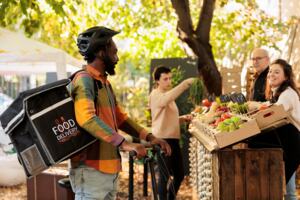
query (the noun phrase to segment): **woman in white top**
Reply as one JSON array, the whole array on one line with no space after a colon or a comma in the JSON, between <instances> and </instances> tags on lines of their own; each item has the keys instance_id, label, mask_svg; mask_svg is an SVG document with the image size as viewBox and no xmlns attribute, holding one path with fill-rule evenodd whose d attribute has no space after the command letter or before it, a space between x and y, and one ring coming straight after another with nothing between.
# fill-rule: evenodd
<instances>
[{"instance_id":1,"label":"woman in white top","mask_svg":"<svg viewBox=\"0 0 300 200\"><path fill-rule=\"evenodd\" d=\"M272 70L270 70L267 77L268 81L268 87L266 91L266 97L272 102L278 104L282 104L285 110L289 112L291 116L291 120L293 121L293 125L300 131L300 96L295 83L293 79L294 76L292 70L292 66L288 64L285 60L277 59L271 64Z\"/></svg>"},{"instance_id":2,"label":"woman in white top","mask_svg":"<svg viewBox=\"0 0 300 200\"><path fill-rule=\"evenodd\" d=\"M175 99L187 89L190 87L194 79L190 78L183 81L173 89L171 83L172 74L170 69L164 66L160 66L155 68L153 76L156 86L157 87L151 91L149 102L151 111L152 123L152 133L155 137L162 138L169 143L172 150L171 156L160 158L162 157L158 156L158 162L160 173L158 185L158 191L160 199L165 200L171 200L176 199L176 195L184 177L183 162L179 144L180 134L180 122L191 120L191 116L187 115L179 116L179 114ZM169 178L172 174L173 179Z\"/></svg>"},{"instance_id":3,"label":"woman in white top","mask_svg":"<svg viewBox=\"0 0 300 200\"><path fill-rule=\"evenodd\" d=\"M266 98L273 103L284 105L283 106L285 110L290 113L290 120L292 121L292 125L288 125L280 128L278 132L279 132L279 136L284 144L286 140L286 144L290 143L288 148L283 148L284 150L285 157L290 157L285 160L290 167L297 169L299 162L297 158L292 162L287 161L292 157L288 155L294 154L299 156L299 148L297 148L298 143L299 139L300 123L300 97L299 92L296 87L293 77L292 67L286 61L281 59L276 59L270 66L269 72L267 77L267 81ZM285 196L285 200L296 200L295 174L294 172L287 184L287 193Z\"/></svg>"}]
</instances>

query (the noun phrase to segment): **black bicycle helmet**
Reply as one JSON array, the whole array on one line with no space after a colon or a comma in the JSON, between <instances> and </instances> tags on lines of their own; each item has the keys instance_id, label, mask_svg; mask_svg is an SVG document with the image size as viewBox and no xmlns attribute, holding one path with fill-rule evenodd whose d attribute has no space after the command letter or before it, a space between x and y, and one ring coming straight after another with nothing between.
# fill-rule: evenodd
<instances>
[{"instance_id":1,"label":"black bicycle helmet","mask_svg":"<svg viewBox=\"0 0 300 200\"><path fill-rule=\"evenodd\" d=\"M94 49L99 46L105 46L111 38L115 35L119 33L118 31L115 31L102 26L97 26L90 28L78 35L77 41L77 45L79 49L80 54L83 56L85 56L91 53L94 53Z\"/></svg>"}]
</instances>

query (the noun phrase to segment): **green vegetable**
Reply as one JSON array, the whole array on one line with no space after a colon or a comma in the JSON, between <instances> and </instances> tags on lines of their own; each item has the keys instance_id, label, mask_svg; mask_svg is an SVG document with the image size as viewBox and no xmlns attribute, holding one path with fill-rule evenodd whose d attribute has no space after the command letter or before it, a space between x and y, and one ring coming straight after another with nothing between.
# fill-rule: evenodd
<instances>
[{"instance_id":1,"label":"green vegetable","mask_svg":"<svg viewBox=\"0 0 300 200\"><path fill-rule=\"evenodd\" d=\"M195 79L191 86L189 90L189 96L188 98L191 103L195 105L200 105L203 98L204 92L204 86L203 82L200 78L196 78L198 79Z\"/></svg>"}]
</instances>

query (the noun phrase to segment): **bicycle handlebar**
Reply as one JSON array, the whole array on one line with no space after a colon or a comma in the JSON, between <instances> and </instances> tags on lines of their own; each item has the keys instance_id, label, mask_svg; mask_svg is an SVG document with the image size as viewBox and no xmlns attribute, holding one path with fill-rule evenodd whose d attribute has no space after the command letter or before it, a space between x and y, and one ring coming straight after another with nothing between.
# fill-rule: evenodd
<instances>
[{"instance_id":1,"label":"bicycle handlebar","mask_svg":"<svg viewBox=\"0 0 300 200\"><path fill-rule=\"evenodd\" d=\"M154 145L151 147L147 149L151 149L154 153L159 152L161 154L165 153L162 151L161 152L161 147L157 144L155 145ZM133 150L131 150L130 152L129 150L129 154L132 158L133 157L137 156L137 152ZM144 156L147 157L147 156L148 155Z\"/></svg>"},{"instance_id":2,"label":"bicycle handlebar","mask_svg":"<svg viewBox=\"0 0 300 200\"><path fill-rule=\"evenodd\" d=\"M129 152L129 156L134 157L137 155L136 151L132 150L130 151Z\"/></svg>"}]
</instances>

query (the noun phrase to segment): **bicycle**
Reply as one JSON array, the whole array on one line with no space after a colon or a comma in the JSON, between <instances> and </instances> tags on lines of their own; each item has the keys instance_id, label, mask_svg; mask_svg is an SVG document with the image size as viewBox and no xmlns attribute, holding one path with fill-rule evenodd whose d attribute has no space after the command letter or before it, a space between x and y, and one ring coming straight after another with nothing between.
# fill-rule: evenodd
<instances>
[{"instance_id":1,"label":"bicycle","mask_svg":"<svg viewBox=\"0 0 300 200\"><path fill-rule=\"evenodd\" d=\"M153 197L154 200L159 200L157 184L155 173L155 169L154 169L156 162L156 156L163 156L164 152L162 151L161 150L159 145L155 145L151 147L147 147L147 155L143 158L144 166L144 196L147 196L147 184L148 172L147 167L150 171L151 180ZM129 193L128 198L129 200L133 200L133 195L134 187L133 182L134 184L133 176L134 172L133 168L134 158L136 157L137 153L134 151L130 151L129 154L129 182L128 191ZM68 177L58 180L58 184L62 187L71 190L71 186L70 182L69 177ZM167 175L169 175L169 171L166 167L165 170L167 173Z\"/></svg>"},{"instance_id":2,"label":"bicycle","mask_svg":"<svg viewBox=\"0 0 300 200\"><path fill-rule=\"evenodd\" d=\"M147 183L147 173L148 173L146 169L148 167L150 170L152 188L153 198L154 200L158 200L159 198L157 185L154 167L156 162L156 156L160 156L161 160L163 161L162 155L163 157L164 153L163 150L162 152L159 145L155 145L149 148L148 147L148 152L146 156L144 157L144 196L148 196L145 194L147 191L147 186L145 189L145 183ZM133 200L133 162L134 158L137 155L135 151L130 151L129 154L129 200ZM167 168L165 163L163 163L165 169L163 170L168 174L161 174L161 176L170 176L170 174ZM174 193L174 185L172 189Z\"/></svg>"}]
</instances>

